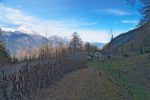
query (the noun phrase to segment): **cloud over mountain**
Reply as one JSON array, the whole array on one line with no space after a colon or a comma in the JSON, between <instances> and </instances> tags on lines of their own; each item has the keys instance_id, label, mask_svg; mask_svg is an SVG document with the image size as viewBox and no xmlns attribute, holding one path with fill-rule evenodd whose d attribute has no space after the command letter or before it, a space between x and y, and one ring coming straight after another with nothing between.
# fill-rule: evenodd
<instances>
[{"instance_id":1,"label":"cloud over mountain","mask_svg":"<svg viewBox=\"0 0 150 100\"><path fill-rule=\"evenodd\" d=\"M57 35L62 37L66 37L70 38L73 32L79 32L79 36L81 33L81 38L83 38L83 40L93 41L93 38L88 38L91 37L94 35L100 38L94 39L95 41L108 42L108 40L109 36L107 32L100 29L101 30L96 30L88 29L90 30L79 28L82 27L88 26L90 27L99 23L95 22L91 22L78 20L74 19L60 20L46 20L38 18L34 16L25 14L21 11L19 9L8 7L1 3L0 6L0 24L1 22L0 27L4 27L8 29L12 28L13 29L23 32L30 33L28 34L36 33L36 32L43 36L45 36L46 32L46 25L47 27L47 31L49 36L52 35ZM85 34L86 32L86 36Z\"/></svg>"}]
</instances>

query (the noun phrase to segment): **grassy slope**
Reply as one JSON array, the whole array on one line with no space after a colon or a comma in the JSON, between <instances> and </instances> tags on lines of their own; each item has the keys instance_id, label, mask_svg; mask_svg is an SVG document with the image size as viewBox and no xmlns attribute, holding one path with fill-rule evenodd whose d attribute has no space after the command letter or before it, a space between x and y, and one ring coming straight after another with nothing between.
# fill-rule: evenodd
<instances>
[{"instance_id":1,"label":"grassy slope","mask_svg":"<svg viewBox=\"0 0 150 100\"><path fill-rule=\"evenodd\" d=\"M121 97L126 100L150 100L150 65L150 54L144 54L146 55L134 56L127 58L121 58L108 60L93 62L90 63L90 66L93 66L109 74L109 77L110 75L113 82L114 82L120 91L120 97Z\"/></svg>"}]
</instances>

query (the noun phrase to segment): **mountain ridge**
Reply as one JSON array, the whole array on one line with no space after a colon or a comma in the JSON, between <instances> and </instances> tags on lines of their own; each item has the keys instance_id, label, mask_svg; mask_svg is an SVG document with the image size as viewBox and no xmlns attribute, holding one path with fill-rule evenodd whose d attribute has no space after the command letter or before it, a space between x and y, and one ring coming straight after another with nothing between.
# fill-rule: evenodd
<instances>
[{"instance_id":1,"label":"mountain ridge","mask_svg":"<svg viewBox=\"0 0 150 100\"><path fill-rule=\"evenodd\" d=\"M9 29L9 31L7 31L2 28L2 34L0 38L0 41L3 41L5 44L6 48L10 51L11 55L16 55L17 53L18 52L24 50L33 48L37 48L43 45L43 44L47 44L48 41L49 44L52 43L54 47L55 46L64 45L62 44L68 45L68 44L70 40L67 38L63 38L59 36L55 35L53 35L47 38L39 34L36 34L32 33L32 34L19 31ZM96 42L92 42L91 44L95 45L100 48L101 48L105 45L104 43ZM84 41L85 43L87 42L85 41Z\"/></svg>"}]
</instances>

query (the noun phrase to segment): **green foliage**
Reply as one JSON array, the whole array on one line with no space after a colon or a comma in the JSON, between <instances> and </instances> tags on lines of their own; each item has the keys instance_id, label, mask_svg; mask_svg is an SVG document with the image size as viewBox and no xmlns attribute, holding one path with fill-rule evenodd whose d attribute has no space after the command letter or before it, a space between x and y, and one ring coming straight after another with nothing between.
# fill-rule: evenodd
<instances>
[{"instance_id":1,"label":"green foliage","mask_svg":"<svg viewBox=\"0 0 150 100\"><path fill-rule=\"evenodd\" d=\"M2 42L0 42L0 60L3 61L8 61L8 63L11 59L10 55L6 49L5 48Z\"/></svg>"},{"instance_id":2,"label":"green foliage","mask_svg":"<svg viewBox=\"0 0 150 100\"><path fill-rule=\"evenodd\" d=\"M14 55L12 58L12 63L17 63L18 61L18 60Z\"/></svg>"}]
</instances>

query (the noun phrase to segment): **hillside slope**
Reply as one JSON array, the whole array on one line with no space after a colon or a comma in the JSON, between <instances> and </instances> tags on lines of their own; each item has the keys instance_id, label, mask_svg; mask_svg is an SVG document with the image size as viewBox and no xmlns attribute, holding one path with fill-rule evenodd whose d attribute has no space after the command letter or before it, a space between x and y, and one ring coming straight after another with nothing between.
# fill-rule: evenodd
<instances>
[{"instance_id":1,"label":"hillside slope","mask_svg":"<svg viewBox=\"0 0 150 100\"><path fill-rule=\"evenodd\" d=\"M150 23L148 23L140 27L130 31L126 33L124 33L120 35L115 38L108 44L104 47L104 50L110 52L115 52L119 53L126 52L150 52Z\"/></svg>"},{"instance_id":2,"label":"hillside slope","mask_svg":"<svg viewBox=\"0 0 150 100\"><path fill-rule=\"evenodd\" d=\"M94 66L100 70L108 74L112 78L112 82L116 84L119 87L116 89L120 89L120 96L124 97L123 98L119 100L150 100L150 64L149 59L150 61L150 53L146 53L148 54L136 55L137 56L132 56L125 58L122 57L118 58L110 59L101 61L93 62L92 61L90 65L94 67Z\"/></svg>"}]
</instances>

